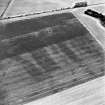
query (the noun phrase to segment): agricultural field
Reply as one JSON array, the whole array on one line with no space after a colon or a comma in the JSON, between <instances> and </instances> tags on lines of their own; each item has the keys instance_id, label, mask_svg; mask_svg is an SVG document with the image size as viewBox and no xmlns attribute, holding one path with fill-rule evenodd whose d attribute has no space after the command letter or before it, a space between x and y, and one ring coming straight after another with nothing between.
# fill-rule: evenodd
<instances>
[{"instance_id":1,"label":"agricultural field","mask_svg":"<svg viewBox=\"0 0 105 105\"><path fill-rule=\"evenodd\" d=\"M105 96L104 92L105 83L104 85L105 80L104 75L105 77L105 30L103 26L99 22L99 21L91 17L84 15L84 11L89 8L91 8L100 12L105 13L105 4L76 9L70 9L66 11L56 12L43 15L43 14L37 16L32 14L32 17L27 17L27 16L23 18L15 17L21 15L50 10L59 8L63 8L69 6L69 2L72 4L75 0L67 2L67 0L63 1L62 0L52 1L44 0L46 1L25 0L21 1L17 0L13 0L10 4L8 8L4 14L2 18L6 18L0 20L0 105L13 105L26 104L32 101L36 102L28 105L51 105L51 99L55 99L53 105L80 105L86 103L86 105L103 105ZM2 13L9 1L5 1L5 2L1 0L2 4L1 8L1 13ZM92 0L88 3L92 4L101 3L105 1L92 2ZM16 18L10 18L6 19L8 16ZM63 102L59 103L61 99ZM46 100L47 104L45 102Z\"/></svg>"},{"instance_id":2,"label":"agricultural field","mask_svg":"<svg viewBox=\"0 0 105 105\"><path fill-rule=\"evenodd\" d=\"M8 4L10 1L11 0L0 0L0 17L7 8Z\"/></svg>"},{"instance_id":3,"label":"agricultural field","mask_svg":"<svg viewBox=\"0 0 105 105\"><path fill-rule=\"evenodd\" d=\"M104 61L104 53L102 48L98 42L94 39L90 33L70 11L69 13L55 14L36 18L20 20L12 22L7 22L6 24L2 24L2 31L0 31L0 71L1 85L2 89L0 91L2 95L0 99L0 103L6 105L9 103L9 105L17 105L21 103L25 103L57 93L72 87L104 75L105 68Z\"/></svg>"}]
</instances>

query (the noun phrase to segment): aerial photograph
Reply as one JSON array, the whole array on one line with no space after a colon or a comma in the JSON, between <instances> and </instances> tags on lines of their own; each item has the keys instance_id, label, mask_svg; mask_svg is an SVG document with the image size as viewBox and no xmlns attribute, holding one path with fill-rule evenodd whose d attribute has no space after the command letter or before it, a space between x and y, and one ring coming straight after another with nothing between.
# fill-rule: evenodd
<instances>
[{"instance_id":1,"label":"aerial photograph","mask_svg":"<svg viewBox=\"0 0 105 105\"><path fill-rule=\"evenodd\" d=\"M105 0L0 0L0 105L105 105Z\"/></svg>"}]
</instances>

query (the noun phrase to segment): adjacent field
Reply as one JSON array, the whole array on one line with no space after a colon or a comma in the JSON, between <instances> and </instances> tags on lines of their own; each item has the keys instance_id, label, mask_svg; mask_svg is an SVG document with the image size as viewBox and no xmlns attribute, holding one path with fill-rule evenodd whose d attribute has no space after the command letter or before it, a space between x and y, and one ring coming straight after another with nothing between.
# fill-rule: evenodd
<instances>
[{"instance_id":1,"label":"adjacent field","mask_svg":"<svg viewBox=\"0 0 105 105\"><path fill-rule=\"evenodd\" d=\"M37 13L45 11L53 10L56 9L68 7L72 7L72 6L74 2L85 1L83 0L12 0L12 3L11 4L3 16L4 17L13 17L15 16L28 14ZM105 3L105 1L103 0L84 0L87 1L89 5L101 3ZM3 3L7 4L6 1L7 0L2 0L0 3L0 4ZM7 6L5 5L3 6L2 4L1 7L1 8L5 9L3 8Z\"/></svg>"}]
</instances>

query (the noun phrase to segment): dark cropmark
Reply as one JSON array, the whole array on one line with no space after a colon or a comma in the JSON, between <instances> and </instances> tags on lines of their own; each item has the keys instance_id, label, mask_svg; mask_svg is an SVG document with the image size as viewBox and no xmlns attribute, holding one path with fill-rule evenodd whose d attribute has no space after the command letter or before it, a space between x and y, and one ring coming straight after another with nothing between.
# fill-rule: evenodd
<instances>
[{"instance_id":1,"label":"dark cropmark","mask_svg":"<svg viewBox=\"0 0 105 105\"><path fill-rule=\"evenodd\" d=\"M2 88L1 87L0 85L0 105L7 105L5 103L5 99L7 96L7 91Z\"/></svg>"},{"instance_id":2,"label":"dark cropmark","mask_svg":"<svg viewBox=\"0 0 105 105\"><path fill-rule=\"evenodd\" d=\"M18 63L19 61L21 65L25 65L23 67L27 73L31 76L32 76L32 80L33 78L35 83L40 82L46 79L48 79L47 75L46 77L44 73L44 71L39 67L38 69L37 65L33 64L30 60L27 60L19 56L18 56L14 58Z\"/></svg>"},{"instance_id":3,"label":"dark cropmark","mask_svg":"<svg viewBox=\"0 0 105 105\"><path fill-rule=\"evenodd\" d=\"M41 65L41 68L43 68L45 73L47 74L48 72L48 74L52 72L57 71L57 69L60 69L53 60L54 59L50 58L46 51L44 49L40 49L42 50L39 50L35 52L32 53L32 57L35 58L33 59L37 61L35 62L37 62L40 67Z\"/></svg>"},{"instance_id":4,"label":"dark cropmark","mask_svg":"<svg viewBox=\"0 0 105 105\"><path fill-rule=\"evenodd\" d=\"M62 43L60 44L59 45L61 49L61 51L63 51L69 58L71 60L76 63L80 63L81 60L78 55L75 54L75 50L74 52L72 48L68 48L66 44ZM74 43L75 43L75 42L74 41Z\"/></svg>"},{"instance_id":5,"label":"dark cropmark","mask_svg":"<svg viewBox=\"0 0 105 105\"><path fill-rule=\"evenodd\" d=\"M0 32L0 34L4 36L3 38L9 38L14 37L14 36L28 33L32 32L37 31L46 27L51 27L56 25L60 25L63 24L63 21L68 19L72 19L75 18L73 14L71 13L64 13L62 14L58 14L46 16L36 18L21 20L10 23L7 23L4 28L4 31L2 32Z\"/></svg>"},{"instance_id":6,"label":"dark cropmark","mask_svg":"<svg viewBox=\"0 0 105 105\"><path fill-rule=\"evenodd\" d=\"M77 19L77 21L73 20L75 21L68 24L64 22L64 24L62 25L60 24L50 27L52 31L52 35L49 36L49 32L48 34L47 29L48 28L44 27L42 32L42 30L37 31L39 32L37 33L31 33L31 36L30 33L27 33L27 35L22 37L17 38L15 37L12 39L8 39L5 41L1 41L0 44L0 50L1 48L0 56L0 60L14 56L16 56L20 54L23 54L24 53L33 51L46 46L50 46L50 45L62 42L68 40L73 39L73 38L85 35L86 32L87 34L87 31ZM66 19L65 20L66 22ZM68 22L68 19L67 20Z\"/></svg>"}]
</instances>

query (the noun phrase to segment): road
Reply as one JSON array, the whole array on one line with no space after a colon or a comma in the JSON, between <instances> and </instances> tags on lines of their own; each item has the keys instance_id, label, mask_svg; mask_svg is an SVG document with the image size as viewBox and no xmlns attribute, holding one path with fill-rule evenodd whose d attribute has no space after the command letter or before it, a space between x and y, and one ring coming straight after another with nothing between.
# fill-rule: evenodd
<instances>
[{"instance_id":1,"label":"road","mask_svg":"<svg viewBox=\"0 0 105 105\"><path fill-rule=\"evenodd\" d=\"M28 14L39 13L39 12L51 10L56 9L68 7L72 7L73 3L76 2L81 1L85 1L83 0L52 0L54 1L50 0L12 0L11 4L10 5L3 16L4 17L12 17L20 15L24 15ZM91 5L100 3L104 3L105 1L103 0L84 0L87 1L89 5ZM6 8L8 0L0 0L1 8L3 9L1 9L3 12L4 8Z\"/></svg>"}]
</instances>

